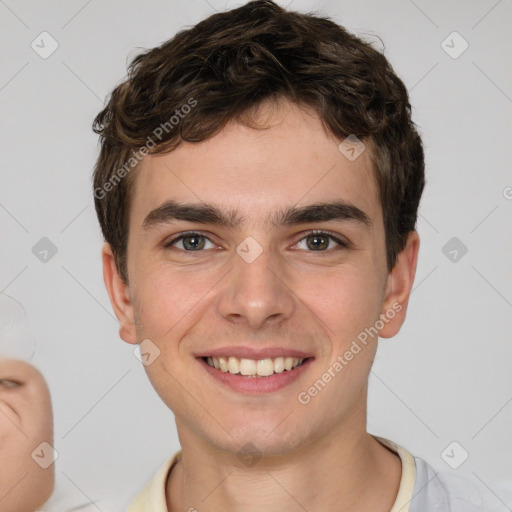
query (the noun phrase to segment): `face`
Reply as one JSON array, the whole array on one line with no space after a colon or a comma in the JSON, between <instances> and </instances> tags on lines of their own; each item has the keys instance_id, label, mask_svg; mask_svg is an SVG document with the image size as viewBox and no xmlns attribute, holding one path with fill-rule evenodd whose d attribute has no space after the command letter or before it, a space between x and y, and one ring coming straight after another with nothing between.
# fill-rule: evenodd
<instances>
[{"instance_id":1,"label":"face","mask_svg":"<svg viewBox=\"0 0 512 512\"><path fill-rule=\"evenodd\" d=\"M0 358L0 509L4 512L32 512L49 499L54 486L54 469L52 465L45 469L36 462L37 456L45 451L36 451L43 441L53 445L53 432L51 403L48 388L42 375L31 365L22 361Z\"/></svg>"},{"instance_id":2,"label":"face","mask_svg":"<svg viewBox=\"0 0 512 512\"><path fill-rule=\"evenodd\" d=\"M257 120L270 126L263 131L232 123L216 136L198 144L184 143L167 155L146 157L137 171L130 214L128 249L128 287L119 279L108 244L104 249L104 277L116 313L121 323L120 336L129 343L143 342L140 351L146 354L146 371L155 389L175 415L180 436L189 435L208 445L235 452L250 443L259 452L277 455L305 446L341 429L359 431L365 428L367 379L377 345L376 326L382 337L395 335L403 321L415 267L418 242L414 232L391 275L387 271L383 220L369 149L352 162L338 148L340 141L325 133L319 117L284 100L272 108L262 104Z\"/></svg>"}]
</instances>

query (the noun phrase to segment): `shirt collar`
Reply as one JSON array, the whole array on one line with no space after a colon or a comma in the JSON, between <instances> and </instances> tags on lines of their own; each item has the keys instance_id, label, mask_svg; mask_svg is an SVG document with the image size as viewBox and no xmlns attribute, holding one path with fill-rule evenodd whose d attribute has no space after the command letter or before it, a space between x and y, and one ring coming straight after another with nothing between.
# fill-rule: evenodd
<instances>
[{"instance_id":1,"label":"shirt collar","mask_svg":"<svg viewBox=\"0 0 512 512\"><path fill-rule=\"evenodd\" d=\"M153 478L141 492L137 496L126 512L168 512L166 501L166 486L167 478L171 470L181 458L182 452L180 450L162 465ZM399 488L396 499L390 512L409 512L409 506L412 498L416 477L416 471L414 457L404 448L386 439L376 436L372 436L379 442L394 452L400 457L402 465L402 470Z\"/></svg>"}]
</instances>

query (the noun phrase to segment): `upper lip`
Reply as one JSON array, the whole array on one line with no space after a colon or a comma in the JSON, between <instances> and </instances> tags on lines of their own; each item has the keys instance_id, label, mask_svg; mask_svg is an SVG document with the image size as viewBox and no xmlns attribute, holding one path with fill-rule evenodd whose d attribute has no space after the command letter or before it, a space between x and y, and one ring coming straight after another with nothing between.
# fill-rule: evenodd
<instances>
[{"instance_id":1,"label":"upper lip","mask_svg":"<svg viewBox=\"0 0 512 512\"><path fill-rule=\"evenodd\" d=\"M291 348L281 347L275 347L259 348L239 346L228 346L226 347L221 347L200 352L194 356L198 358L205 357L236 357L240 359L247 359L260 360L269 358L272 359L279 357L310 358L314 356L310 353Z\"/></svg>"}]
</instances>

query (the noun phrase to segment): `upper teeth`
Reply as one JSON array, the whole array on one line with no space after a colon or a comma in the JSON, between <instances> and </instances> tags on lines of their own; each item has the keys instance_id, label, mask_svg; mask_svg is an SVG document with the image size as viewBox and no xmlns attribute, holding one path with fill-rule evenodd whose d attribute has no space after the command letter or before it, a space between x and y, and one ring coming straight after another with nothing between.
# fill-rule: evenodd
<instances>
[{"instance_id":1,"label":"upper teeth","mask_svg":"<svg viewBox=\"0 0 512 512\"><path fill-rule=\"evenodd\" d=\"M232 374L239 374L249 376L269 376L275 373L280 373L286 370L290 370L299 366L303 363L304 358L282 357L278 357L273 359L269 358L260 360L244 359L240 359L231 356L229 357L207 357L207 361L208 365L224 372L228 372Z\"/></svg>"}]
</instances>

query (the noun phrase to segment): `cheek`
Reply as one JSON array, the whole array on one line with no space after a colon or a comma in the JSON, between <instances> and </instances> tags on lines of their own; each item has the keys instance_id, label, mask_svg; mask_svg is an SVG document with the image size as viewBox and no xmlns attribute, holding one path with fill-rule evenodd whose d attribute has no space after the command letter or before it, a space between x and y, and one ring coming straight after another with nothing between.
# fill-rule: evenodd
<instances>
[{"instance_id":1,"label":"cheek","mask_svg":"<svg viewBox=\"0 0 512 512\"><path fill-rule=\"evenodd\" d=\"M54 466L44 469L37 465L32 456L33 451L44 441L53 445L53 438L52 417L47 410L43 411L39 404L31 406L21 397L22 407L16 408L22 419L16 416L16 425L7 419L3 421L0 417L0 489L4 484L9 487L8 483L16 484L24 475L23 484L26 488L27 496L22 491L19 496L15 493L10 498L28 502L34 500L39 501L33 506L36 506L49 497L54 485ZM0 406L1 411L5 410Z\"/></svg>"},{"instance_id":2,"label":"cheek","mask_svg":"<svg viewBox=\"0 0 512 512\"><path fill-rule=\"evenodd\" d=\"M172 344L162 343L164 340L177 339L187 323L187 318L195 315L197 310L201 309L201 303L206 301L208 291L212 289L217 279L214 272L201 273L193 269L171 270L162 264L147 273L138 280L140 284L135 287L134 306L140 340L148 338L158 345L161 350L177 348Z\"/></svg>"},{"instance_id":3,"label":"cheek","mask_svg":"<svg viewBox=\"0 0 512 512\"><path fill-rule=\"evenodd\" d=\"M19 432L8 420L3 421L0 417L0 490L11 488L27 471L25 466L29 464L22 446L26 443Z\"/></svg>"},{"instance_id":4,"label":"cheek","mask_svg":"<svg viewBox=\"0 0 512 512\"><path fill-rule=\"evenodd\" d=\"M201 278L187 271L183 272L169 271L163 264L146 274L137 288L136 299L134 296L134 311L137 328L137 335L139 342L148 339L153 343L148 345L153 354L157 355L153 362L144 368L151 383L157 392L165 401L172 400L171 396L181 387L174 382L176 378L180 383L186 381L187 375L183 367L183 358L179 353L180 341L190 328L199 320L198 315L203 309L207 301L206 292L213 287L209 283L211 276L205 275Z\"/></svg>"},{"instance_id":5,"label":"cheek","mask_svg":"<svg viewBox=\"0 0 512 512\"><path fill-rule=\"evenodd\" d=\"M323 285L310 304L317 315L327 327L332 347L330 357L319 368L317 378L331 382L321 394L321 398L315 399L311 410L330 404L337 404L337 409L341 411L356 406L357 398L362 396L375 355L378 339L370 337L365 330L374 324L379 317L381 302L381 284L369 267L358 266L354 265L339 269L323 280Z\"/></svg>"},{"instance_id":6,"label":"cheek","mask_svg":"<svg viewBox=\"0 0 512 512\"><path fill-rule=\"evenodd\" d=\"M31 438L39 443L45 441L51 444L53 443L53 414L50 393L45 381L39 377L32 379L26 398L24 398L22 407L20 407L20 413L22 416L22 421L24 428L31 432Z\"/></svg>"},{"instance_id":7,"label":"cheek","mask_svg":"<svg viewBox=\"0 0 512 512\"><path fill-rule=\"evenodd\" d=\"M18 414L14 411L16 411L16 402L12 399L16 397L10 391L8 397L4 391L3 395L0 391L0 428L3 428L0 432L4 431L9 425L14 426L14 425L19 427L20 420Z\"/></svg>"},{"instance_id":8,"label":"cheek","mask_svg":"<svg viewBox=\"0 0 512 512\"><path fill-rule=\"evenodd\" d=\"M338 345L349 341L367 327L375 322L379 315L382 298L381 284L375 275L368 269L352 266L338 269L323 276L315 282L315 292L303 296L308 297L309 305L329 328L331 337L336 340Z\"/></svg>"},{"instance_id":9,"label":"cheek","mask_svg":"<svg viewBox=\"0 0 512 512\"><path fill-rule=\"evenodd\" d=\"M38 405L35 416L38 416L34 428L34 434L33 438L41 441L38 442L47 442L53 445L53 417L50 402L44 399L38 403Z\"/></svg>"}]
</instances>

